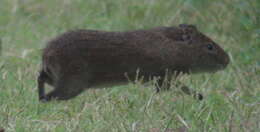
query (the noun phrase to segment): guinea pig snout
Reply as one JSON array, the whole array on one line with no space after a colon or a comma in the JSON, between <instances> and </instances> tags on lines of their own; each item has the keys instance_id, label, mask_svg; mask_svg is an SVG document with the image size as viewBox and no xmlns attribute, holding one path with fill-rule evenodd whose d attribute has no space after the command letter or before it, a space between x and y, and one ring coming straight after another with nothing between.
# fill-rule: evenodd
<instances>
[{"instance_id":1,"label":"guinea pig snout","mask_svg":"<svg viewBox=\"0 0 260 132\"><path fill-rule=\"evenodd\" d=\"M225 53L222 59L222 63L224 68L229 64L230 60L230 59L227 53Z\"/></svg>"}]
</instances>

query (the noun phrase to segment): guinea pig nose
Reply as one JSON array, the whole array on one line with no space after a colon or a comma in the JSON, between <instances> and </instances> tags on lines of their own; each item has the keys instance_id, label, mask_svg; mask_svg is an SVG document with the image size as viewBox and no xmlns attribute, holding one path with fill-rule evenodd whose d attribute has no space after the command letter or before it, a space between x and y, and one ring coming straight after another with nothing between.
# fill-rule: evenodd
<instances>
[{"instance_id":1,"label":"guinea pig nose","mask_svg":"<svg viewBox=\"0 0 260 132\"><path fill-rule=\"evenodd\" d=\"M230 60L228 54L225 54L224 59L224 63L226 67L228 65Z\"/></svg>"}]
</instances>

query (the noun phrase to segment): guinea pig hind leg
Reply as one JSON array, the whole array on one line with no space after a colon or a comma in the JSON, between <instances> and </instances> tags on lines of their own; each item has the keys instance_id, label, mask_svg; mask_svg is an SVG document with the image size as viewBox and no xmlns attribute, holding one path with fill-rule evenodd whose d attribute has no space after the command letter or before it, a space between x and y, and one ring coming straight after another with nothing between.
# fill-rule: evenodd
<instances>
[{"instance_id":1,"label":"guinea pig hind leg","mask_svg":"<svg viewBox=\"0 0 260 132\"><path fill-rule=\"evenodd\" d=\"M89 81L88 77L87 77L83 75L69 75L71 76L66 76L59 79L56 86L53 87L55 87L54 90L47 94L45 100L48 101L53 100L51 99L62 100L67 100L77 96L78 95L82 92L83 92L85 88L89 87Z\"/></svg>"},{"instance_id":2,"label":"guinea pig hind leg","mask_svg":"<svg viewBox=\"0 0 260 132\"><path fill-rule=\"evenodd\" d=\"M39 74L37 82L38 82L38 92L39 100L42 100L45 96L44 83L47 81L48 77L46 73L45 73L42 69Z\"/></svg>"}]
</instances>

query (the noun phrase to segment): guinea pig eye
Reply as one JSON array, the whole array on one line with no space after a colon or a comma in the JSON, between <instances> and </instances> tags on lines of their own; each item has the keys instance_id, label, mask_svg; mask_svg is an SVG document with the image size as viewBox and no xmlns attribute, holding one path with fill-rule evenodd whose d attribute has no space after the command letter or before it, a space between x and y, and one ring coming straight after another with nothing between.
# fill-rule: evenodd
<instances>
[{"instance_id":1,"label":"guinea pig eye","mask_svg":"<svg viewBox=\"0 0 260 132\"><path fill-rule=\"evenodd\" d=\"M209 50L213 50L213 45L211 44L207 44L207 49Z\"/></svg>"}]
</instances>

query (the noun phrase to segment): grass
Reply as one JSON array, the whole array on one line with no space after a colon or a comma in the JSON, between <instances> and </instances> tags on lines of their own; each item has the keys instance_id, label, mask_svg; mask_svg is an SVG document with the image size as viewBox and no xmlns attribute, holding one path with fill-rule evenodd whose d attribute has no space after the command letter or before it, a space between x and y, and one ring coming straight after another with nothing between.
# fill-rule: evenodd
<instances>
[{"instance_id":1,"label":"grass","mask_svg":"<svg viewBox=\"0 0 260 132\"><path fill-rule=\"evenodd\" d=\"M205 0L177 0L173 1L165 0L156 1L152 0L67 0L58 1L48 0L41 1L27 0L0 0L0 38L2 42L2 49L0 59L0 126L8 132L47 131L55 131L59 132L68 131L87 131L100 132L105 131L128 132L186 131L239 132L255 132L260 131L260 16L260 0L221 0L212 2ZM49 39L67 30L81 28L120 31L134 29L176 25L182 23L195 24L202 31L219 43L229 54L231 58L231 64L223 71L213 74L202 74L185 76L181 78L187 85L204 93L205 99L201 102L182 94L176 89L158 94L154 94L154 87L147 87L137 84L132 84L104 89L90 89L72 100L59 102L41 103L38 100L36 79L41 61L41 50Z\"/></svg>"}]
</instances>

